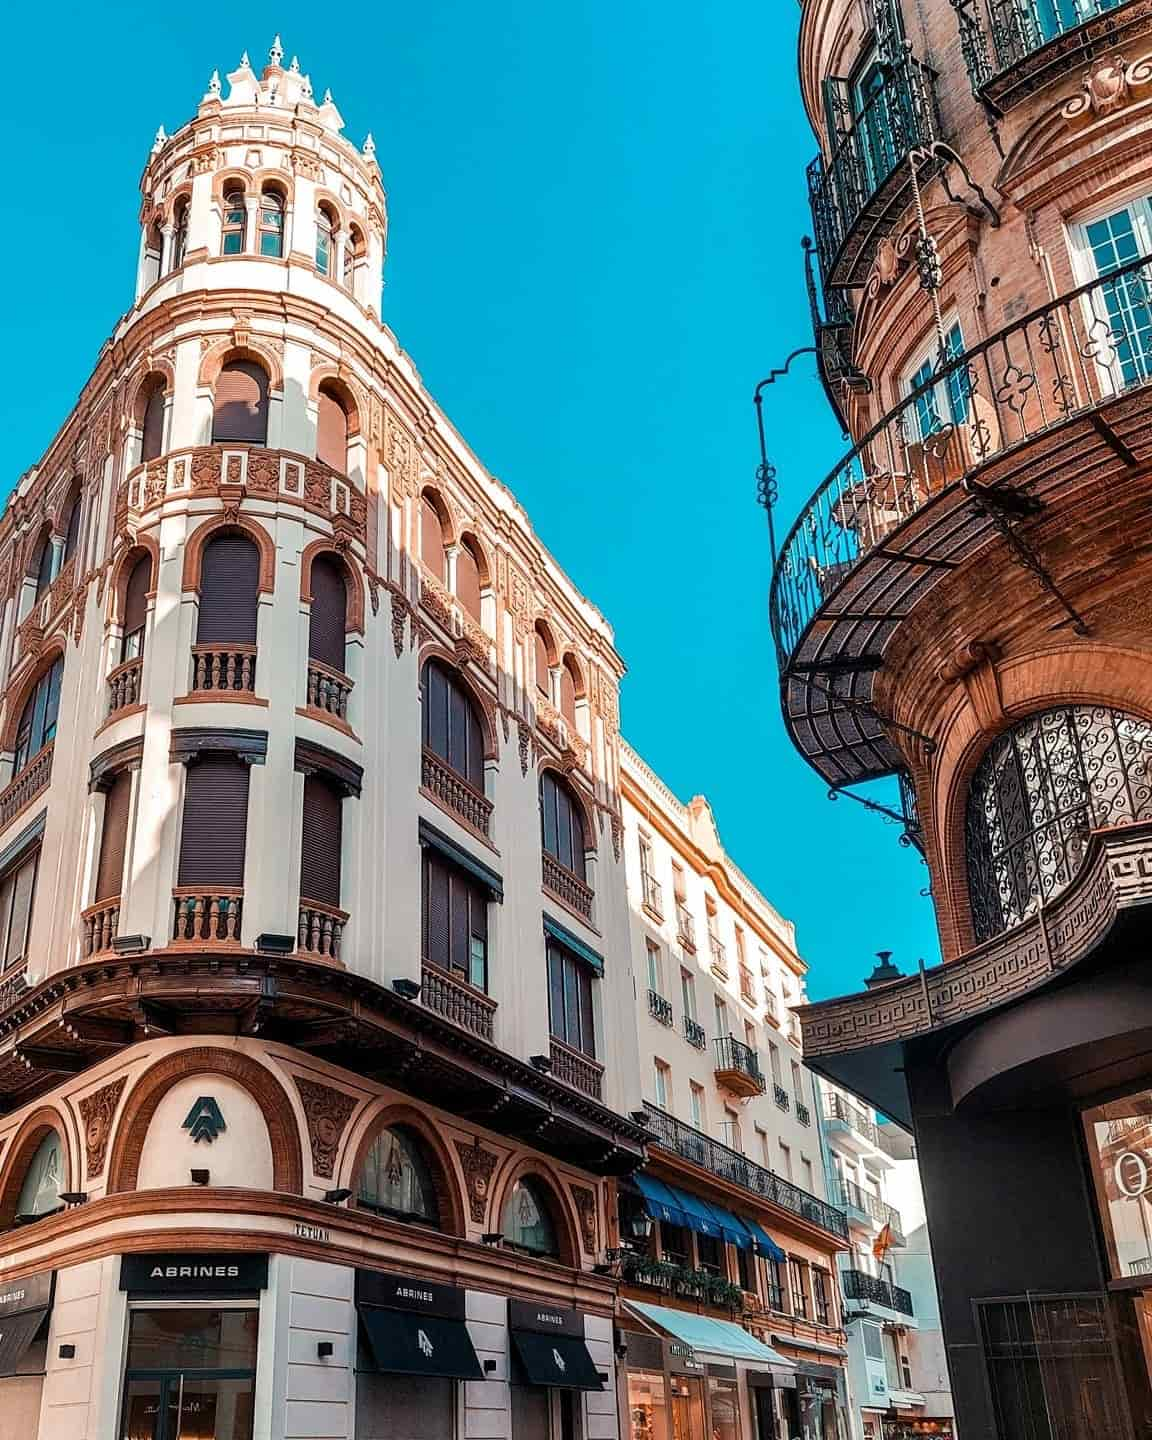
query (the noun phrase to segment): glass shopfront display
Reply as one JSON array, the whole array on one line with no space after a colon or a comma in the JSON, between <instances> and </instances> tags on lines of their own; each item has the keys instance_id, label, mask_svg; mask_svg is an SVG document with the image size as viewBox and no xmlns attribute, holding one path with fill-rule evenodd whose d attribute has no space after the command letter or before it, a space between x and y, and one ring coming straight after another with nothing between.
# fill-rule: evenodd
<instances>
[{"instance_id":1,"label":"glass shopfront display","mask_svg":"<svg viewBox=\"0 0 1152 1440\"><path fill-rule=\"evenodd\" d=\"M627 1379L630 1426L629 1440L670 1440L668 1405L664 1371L629 1371Z\"/></svg>"},{"instance_id":2,"label":"glass shopfront display","mask_svg":"<svg viewBox=\"0 0 1152 1440\"><path fill-rule=\"evenodd\" d=\"M122 1440L252 1440L259 1311L254 1308L204 1307L131 1308L128 1318L128 1340L121 1431Z\"/></svg>"},{"instance_id":3,"label":"glass shopfront display","mask_svg":"<svg viewBox=\"0 0 1152 1440\"><path fill-rule=\"evenodd\" d=\"M669 1376L670 1409L672 1424L671 1440L706 1440L707 1433L704 1406L704 1383L702 1379L680 1375Z\"/></svg>"},{"instance_id":4,"label":"glass shopfront display","mask_svg":"<svg viewBox=\"0 0 1152 1440\"><path fill-rule=\"evenodd\" d=\"M741 1435L738 1385L735 1380L710 1377L708 1382L709 1400L711 1416L710 1440L739 1440Z\"/></svg>"},{"instance_id":5,"label":"glass shopfront display","mask_svg":"<svg viewBox=\"0 0 1152 1440\"><path fill-rule=\"evenodd\" d=\"M1143 1090L1133 1095L1101 1105L1084 1113L1085 1131L1111 1273L1114 1279L1147 1276L1152 1286L1152 1092Z\"/></svg>"}]
</instances>

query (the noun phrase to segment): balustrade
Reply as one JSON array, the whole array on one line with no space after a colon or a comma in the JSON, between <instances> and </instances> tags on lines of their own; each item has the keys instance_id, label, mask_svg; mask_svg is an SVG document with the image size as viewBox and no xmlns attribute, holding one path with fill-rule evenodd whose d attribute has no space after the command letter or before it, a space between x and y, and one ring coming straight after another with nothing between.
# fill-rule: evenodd
<instances>
[{"instance_id":1,"label":"balustrade","mask_svg":"<svg viewBox=\"0 0 1152 1440\"><path fill-rule=\"evenodd\" d=\"M425 748L422 753L422 786L473 829L485 836L489 834L492 803L432 750Z\"/></svg>"},{"instance_id":2,"label":"balustrade","mask_svg":"<svg viewBox=\"0 0 1152 1440\"><path fill-rule=\"evenodd\" d=\"M591 888L547 851L542 851L542 878L544 887L586 919L591 921L593 894Z\"/></svg>"},{"instance_id":3,"label":"balustrade","mask_svg":"<svg viewBox=\"0 0 1152 1440\"><path fill-rule=\"evenodd\" d=\"M236 889L205 890L201 887L180 887L174 893L174 915L173 942L177 944L235 945L240 943L243 891Z\"/></svg>"},{"instance_id":4,"label":"balustrade","mask_svg":"<svg viewBox=\"0 0 1152 1440\"><path fill-rule=\"evenodd\" d=\"M120 896L93 904L81 913L83 932L83 954L85 958L109 950L112 940L117 936L120 910Z\"/></svg>"},{"instance_id":5,"label":"balustrade","mask_svg":"<svg viewBox=\"0 0 1152 1440\"><path fill-rule=\"evenodd\" d=\"M308 665L307 686L307 703L310 708L319 710L342 721L346 721L349 696L354 682L341 672L316 660L310 660Z\"/></svg>"},{"instance_id":6,"label":"balustrade","mask_svg":"<svg viewBox=\"0 0 1152 1440\"><path fill-rule=\"evenodd\" d=\"M142 657L138 656L124 662L111 671L107 677L108 709L110 715L139 703L142 672Z\"/></svg>"},{"instance_id":7,"label":"balustrade","mask_svg":"<svg viewBox=\"0 0 1152 1440\"><path fill-rule=\"evenodd\" d=\"M192 647L193 663L193 692L223 692L254 693L257 649L255 645L197 644Z\"/></svg>"},{"instance_id":8,"label":"balustrade","mask_svg":"<svg viewBox=\"0 0 1152 1440\"><path fill-rule=\"evenodd\" d=\"M302 898L299 906L298 925L298 945L302 952L322 958L339 959L341 941L348 914L338 908Z\"/></svg>"},{"instance_id":9,"label":"balustrade","mask_svg":"<svg viewBox=\"0 0 1152 1440\"><path fill-rule=\"evenodd\" d=\"M602 1088L603 1066L593 1059L553 1038L550 1047L553 1077L597 1100L601 1100Z\"/></svg>"},{"instance_id":10,"label":"balustrade","mask_svg":"<svg viewBox=\"0 0 1152 1440\"><path fill-rule=\"evenodd\" d=\"M493 1039L493 1018L497 1005L490 997L463 981L425 962L422 971L421 1001L430 1010L487 1041Z\"/></svg>"},{"instance_id":11,"label":"balustrade","mask_svg":"<svg viewBox=\"0 0 1152 1440\"><path fill-rule=\"evenodd\" d=\"M40 793L49 785L51 777L53 752L53 743L48 743L0 793L0 829L2 829Z\"/></svg>"}]
</instances>

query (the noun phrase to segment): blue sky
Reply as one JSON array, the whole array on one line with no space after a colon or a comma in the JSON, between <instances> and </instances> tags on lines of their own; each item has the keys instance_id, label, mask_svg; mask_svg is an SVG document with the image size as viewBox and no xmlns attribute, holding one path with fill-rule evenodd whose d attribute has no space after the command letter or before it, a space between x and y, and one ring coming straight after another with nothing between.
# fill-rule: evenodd
<instances>
[{"instance_id":1,"label":"blue sky","mask_svg":"<svg viewBox=\"0 0 1152 1440\"><path fill-rule=\"evenodd\" d=\"M728 849L780 910L796 921L814 998L855 989L883 947L905 968L937 954L925 868L896 842L897 830L844 799L831 804L819 779L794 755L781 727L767 616L769 558L763 515L754 502L757 451L751 395L757 380L810 336L798 241L808 228L803 168L814 149L795 78L796 0L732 0L712 10L678 0L574 0L563 6L509 0L497 7L447 0L404 6L235 5L196 10L112 2L111 6L10 6L0 28L8 58L10 183L3 191L9 257L26 257L4 296L9 366L0 439L4 490L38 458L75 396L113 322L131 301L137 242L137 183L157 125L173 130L190 116L214 67L233 69L245 47L259 66L276 29L321 92L330 85L355 141L372 129L389 199L391 229L383 312L434 393L488 467L512 487L562 564L611 621L629 670L621 701L626 735L679 795L708 794ZM770 448L779 470L784 527L844 448L808 358L767 395Z\"/></svg>"}]
</instances>

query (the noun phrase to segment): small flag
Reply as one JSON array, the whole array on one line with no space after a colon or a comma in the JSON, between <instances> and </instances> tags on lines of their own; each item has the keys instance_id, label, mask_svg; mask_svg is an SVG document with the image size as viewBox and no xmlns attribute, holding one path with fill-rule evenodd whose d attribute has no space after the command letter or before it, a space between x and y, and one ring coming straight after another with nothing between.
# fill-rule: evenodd
<instances>
[{"instance_id":1,"label":"small flag","mask_svg":"<svg viewBox=\"0 0 1152 1440\"><path fill-rule=\"evenodd\" d=\"M893 1242L891 1224L886 1222L873 1244L872 1251L874 1259L879 1263L884 1263Z\"/></svg>"}]
</instances>

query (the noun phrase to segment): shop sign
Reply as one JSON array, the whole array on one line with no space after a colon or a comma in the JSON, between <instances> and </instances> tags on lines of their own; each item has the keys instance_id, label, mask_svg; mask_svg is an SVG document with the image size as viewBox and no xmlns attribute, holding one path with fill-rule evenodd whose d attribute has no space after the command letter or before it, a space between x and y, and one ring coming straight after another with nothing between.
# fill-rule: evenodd
<instances>
[{"instance_id":1,"label":"shop sign","mask_svg":"<svg viewBox=\"0 0 1152 1440\"><path fill-rule=\"evenodd\" d=\"M331 1233L329 1228L303 1222L294 1222L294 1233L296 1237L306 1240L326 1243L331 1241Z\"/></svg>"},{"instance_id":2,"label":"shop sign","mask_svg":"<svg viewBox=\"0 0 1152 1440\"><path fill-rule=\"evenodd\" d=\"M266 1253L255 1254L236 1252L211 1253L199 1252L165 1252L161 1253L123 1255L121 1265L120 1290L157 1299L201 1295L215 1296L248 1293L266 1288L268 1278L268 1257Z\"/></svg>"},{"instance_id":3,"label":"shop sign","mask_svg":"<svg viewBox=\"0 0 1152 1440\"><path fill-rule=\"evenodd\" d=\"M583 1337L584 1333L583 1315L577 1310L564 1307L557 1307L510 1299L509 1304L509 1328L548 1334Z\"/></svg>"},{"instance_id":4,"label":"shop sign","mask_svg":"<svg viewBox=\"0 0 1152 1440\"><path fill-rule=\"evenodd\" d=\"M52 1305L55 1271L47 1271L15 1281L7 1281L0 1277L0 1320L26 1311L47 1309Z\"/></svg>"},{"instance_id":5,"label":"shop sign","mask_svg":"<svg viewBox=\"0 0 1152 1440\"><path fill-rule=\"evenodd\" d=\"M356 1270L356 1303L395 1310L401 1310L463 1320L465 1316L465 1291L456 1287L406 1276L362 1269Z\"/></svg>"},{"instance_id":6,"label":"shop sign","mask_svg":"<svg viewBox=\"0 0 1152 1440\"><path fill-rule=\"evenodd\" d=\"M682 1341L666 1341L665 1348L668 1370L675 1372L691 1372L704 1373L707 1367L704 1361L698 1359L693 1348Z\"/></svg>"}]
</instances>

